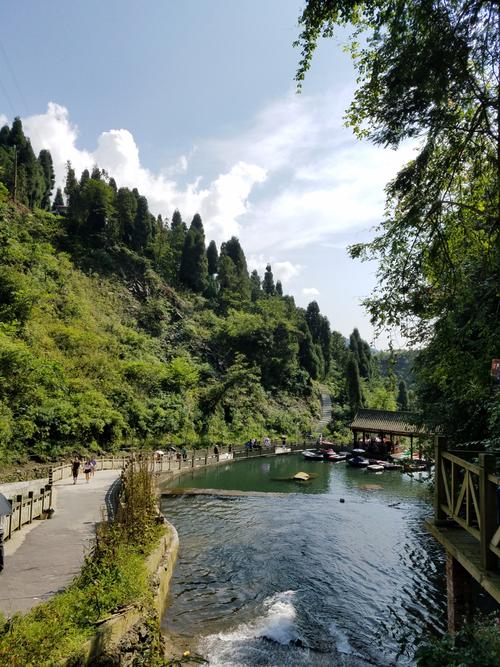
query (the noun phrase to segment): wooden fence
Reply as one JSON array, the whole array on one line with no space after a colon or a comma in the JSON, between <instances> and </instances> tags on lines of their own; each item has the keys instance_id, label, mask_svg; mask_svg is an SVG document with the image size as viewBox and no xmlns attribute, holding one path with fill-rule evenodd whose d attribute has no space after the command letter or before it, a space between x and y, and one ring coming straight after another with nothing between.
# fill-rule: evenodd
<instances>
[{"instance_id":1,"label":"wooden fence","mask_svg":"<svg viewBox=\"0 0 500 667\"><path fill-rule=\"evenodd\" d=\"M37 493L30 491L27 496L17 495L16 498L11 500L12 508L12 515L5 517L4 534L4 540L10 539L13 533L21 529L24 525L29 524L35 519L42 518L51 507L52 503L52 487L48 484Z\"/></svg>"},{"instance_id":2,"label":"wooden fence","mask_svg":"<svg viewBox=\"0 0 500 667\"><path fill-rule=\"evenodd\" d=\"M500 508L498 503L500 484L500 476L496 474L496 463L500 453L490 453L466 451L446 451L443 438L437 438L435 452L435 521L441 524L450 519L474 537L480 549L481 565L484 570L492 570L497 568L497 559L500 555ZM479 461L473 463L471 459Z\"/></svg>"}]
</instances>

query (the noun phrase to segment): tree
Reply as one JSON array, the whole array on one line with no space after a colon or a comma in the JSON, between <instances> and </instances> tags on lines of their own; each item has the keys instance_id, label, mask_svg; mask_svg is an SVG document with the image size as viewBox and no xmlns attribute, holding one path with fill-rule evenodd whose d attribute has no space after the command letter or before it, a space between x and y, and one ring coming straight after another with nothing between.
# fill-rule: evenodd
<instances>
[{"instance_id":1,"label":"tree","mask_svg":"<svg viewBox=\"0 0 500 667\"><path fill-rule=\"evenodd\" d=\"M117 240L123 241L128 245L132 247L135 234L135 222L138 204L137 200L132 191L127 188L120 188L116 194L115 206L116 216L116 234Z\"/></svg>"},{"instance_id":2,"label":"tree","mask_svg":"<svg viewBox=\"0 0 500 667\"><path fill-rule=\"evenodd\" d=\"M276 294L281 297L283 296L283 290L281 281L278 280L276 283Z\"/></svg>"},{"instance_id":3,"label":"tree","mask_svg":"<svg viewBox=\"0 0 500 667\"><path fill-rule=\"evenodd\" d=\"M271 266L269 263L266 267L265 273L263 281L262 286L264 293L270 296L274 296L276 292L275 287Z\"/></svg>"},{"instance_id":4,"label":"tree","mask_svg":"<svg viewBox=\"0 0 500 667\"><path fill-rule=\"evenodd\" d=\"M199 214L195 214L189 229L186 235L180 264L179 277L182 282L196 292L203 292L206 288L208 284L208 263L205 246L205 239L202 221Z\"/></svg>"},{"instance_id":5,"label":"tree","mask_svg":"<svg viewBox=\"0 0 500 667\"><path fill-rule=\"evenodd\" d=\"M212 276L218 273L218 253L216 243L212 240L209 244L207 250L208 274Z\"/></svg>"},{"instance_id":6,"label":"tree","mask_svg":"<svg viewBox=\"0 0 500 667\"><path fill-rule=\"evenodd\" d=\"M256 302L262 295L262 289L260 277L257 270L253 270L250 276L250 297L252 302Z\"/></svg>"},{"instance_id":7,"label":"tree","mask_svg":"<svg viewBox=\"0 0 500 667\"><path fill-rule=\"evenodd\" d=\"M179 275L179 270L187 229L186 225L183 221L179 211L175 210L172 217L170 236L169 238L171 251L171 264L167 279L174 284L178 281Z\"/></svg>"},{"instance_id":8,"label":"tree","mask_svg":"<svg viewBox=\"0 0 500 667\"><path fill-rule=\"evenodd\" d=\"M350 354L347 362L346 371L347 394L350 407L353 414L361 407L363 406L363 397L360 376L357 362L354 355Z\"/></svg>"},{"instance_id":9,"label":"tree","mask_svg":"<svg viewBox=\"0 0 500 667\"><path fill-rule=\"evenodd\" d=\"M400 410L405 411L409 410L409 398L406 383L404 380L400 380L398 388L398 392L397 403Z\"/></svg>"},{"instance_id":10,"label":"tree","mask_svg":"<svg viewBox=\"0 0 500 667\"><path fill-rule=\"evenodd\" d=\"M351 52L359 72L359 86L346 117L358 136L370 138L375 143L396 148L405 140L419 137L418 152L387 187L387 215L373 243L353 245L350 255L364 259L379 259L378 286L364 304L379 327L399 326L408 340L428 346L419 356L417 389L430 426L440 425L444 434L457 439L475 439L493 434L494 407L489 395L488 361L500 347L498 295L494 286L500 283L500 108L498 104L500 73L500 4L495 0L444 0L440 2L380 1L353 3L342 0L309 0L300 19L302 56L297 75L299 86L309 66L320 35L331 36L337 27L352 27ZM467 397L457 389L457 374L463 379Z\"/></svg>"},{"instance_id":11,"label":"tree","mask_svg":"<svg viewBox=\"0 0 500 667\"><path fill-rule=\"evenodd\" d=\"M59 211L61 207L64 207L64 200L61 188L57 188L56 194L53 201L52 208L53 210L57 212Z\"/></svg>"},{"instance_id":12,"label":"tree","mask_svg":"<svg viewBox=\"0 0 500 667\"><path fill-rule=\"evenodd\" d=\"M38 161L42 169L44 180L44 190L41 203L41 207L47 210L50 210L50 198L55 182L55 177L52 159L50 152L44 149L39 152Z\"/></svg>"},{"instance_id":13,"label":"tree","mask_svg":"<svg viewBox=\"0 0 500 667\"><path fill-rule=\"evenodd\" d=\"M138 251L143 253L151 240L153 227L154 218L149 211L147 199L143 196L139 196L137 199L137 206L134 221L133 246Z\"/></svg>"}]
</instances>

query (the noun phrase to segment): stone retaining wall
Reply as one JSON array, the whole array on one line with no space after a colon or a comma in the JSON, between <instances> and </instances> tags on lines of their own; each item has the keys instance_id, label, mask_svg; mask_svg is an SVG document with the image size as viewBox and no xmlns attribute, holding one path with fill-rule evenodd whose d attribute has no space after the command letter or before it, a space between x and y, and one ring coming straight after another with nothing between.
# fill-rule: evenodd
<instances>
[{"instance_id":1,"label":"stone retaining wall","mask_svg":"<svg viewBox=\"0 0 500 667\"><path fill-rule=\"evenodd\" d=\"M100 627L93 638L87 641L82 650L81 665L117 665L124 667L131 664L140 652L154 640L152 628L158 629L166 604L169 587L178 553L179 541L177 531L173 525L166 521L164 534L155 549L146 560L146 565L150 578L151 589L153 593L153 603L152 608L131 607L105 621ZM65 663L68 667L76 663L70 661Z\"/></svg>"}]
</instances>

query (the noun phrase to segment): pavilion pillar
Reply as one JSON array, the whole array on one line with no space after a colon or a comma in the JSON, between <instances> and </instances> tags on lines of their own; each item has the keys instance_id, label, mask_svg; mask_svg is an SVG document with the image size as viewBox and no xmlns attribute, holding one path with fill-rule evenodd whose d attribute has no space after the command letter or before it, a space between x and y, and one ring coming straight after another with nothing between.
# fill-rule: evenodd
<instances>
[{"instance_id":1,"label":"pavilion pillar","mask_svg":"<svg viewBox=\"0 0 500 667\"><path fill-rule=\"evenodd\" d=\"M366 434L364 430L362 435L363 439L363 448L365 445Z\"/></svg>"},{"instance_id":2,"label":"pavilion pillar","mask_svg":"<svg viewBox=\"0 0 500 667\"><path fill-rule=\"evenodd\" d=\"M451 553L447 550L446 557L447 601L448 605L448 631L451 635L455 635L465 623L470 622L473 614L472 591L472 577Z\"/></svg>"},{"instance_id":3,"label":"pavilion pillar","mask_svg":"<svg viewBox=\"0 0 500 667\"><path fill-rule=\"evenodd\" d=\"M410 456L412 462L413 460L413 435L410 435Z\"/></svg>"}]
</instances>

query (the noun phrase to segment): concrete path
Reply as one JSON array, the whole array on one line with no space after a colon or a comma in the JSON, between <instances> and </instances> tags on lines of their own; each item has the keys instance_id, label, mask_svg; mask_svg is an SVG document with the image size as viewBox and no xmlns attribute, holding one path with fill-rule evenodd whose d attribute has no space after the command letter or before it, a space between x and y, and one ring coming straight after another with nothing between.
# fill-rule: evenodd
<instances>
[{"instance_id":1,"label":"concrete path","mask_svg":"<svg viewBox=\"0 0 500 667\"><path fill-rule=\"evenodd\" d=\"M103 509L106 517L111 496L121 475L121 470L96 471L94 478L87 484L81 474L75 486L71 478L56 482L54 486L55 496L55 513L50 520L36 521L18 533L14 533L12 539L5 543L5 568L0 575L0 611L8 617L17 612L25 612L67 586L78 573L95 534L95 524L101 520Z\"/></svg>"},{"instance_id":2,"label":"concrete path","mask_svg":"<svg viewBox=\"0 0 500 667\"><path fill-rule=\"evenodd\" d=\"M322 388L321 395L321 399L322 415L316 426L316 430L321 433L331 420L332 406L331 402L331 398L329 394L326 390Z\"/></svg>"}]
</instances>

